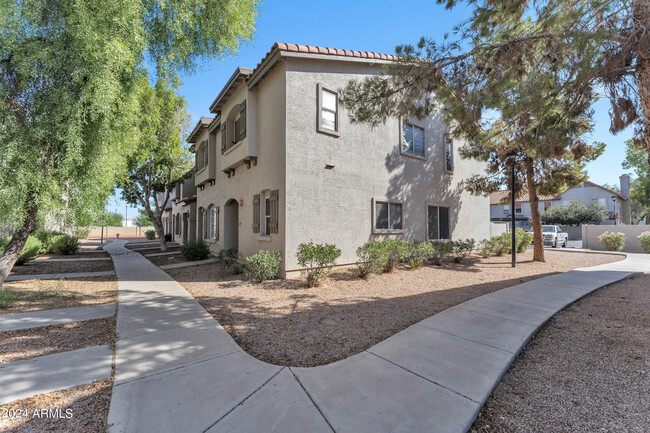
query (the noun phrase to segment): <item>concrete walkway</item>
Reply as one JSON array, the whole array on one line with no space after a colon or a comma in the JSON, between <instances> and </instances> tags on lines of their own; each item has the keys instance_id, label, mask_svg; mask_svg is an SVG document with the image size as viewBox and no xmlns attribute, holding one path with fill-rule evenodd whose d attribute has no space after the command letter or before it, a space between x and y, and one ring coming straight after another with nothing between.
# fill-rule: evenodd
<instances>
[{"instance_id":1,"label":"concrete walkway","mask_svg":"<svg viewBox=\"0 0 650 433\"><path fill-rule=\"evenodd\" d=\"M243 351L208 313L181 286L139 254L125 249L121 240L106 247L113 257L119 283L118 337L116 359L116 373L109 417L110 432L371 432L464 432L470 427L480 408L517 354L542 325L559 310L596 289L627 277L634 273L650 271L650 255L630 255L623 261L547 277L485 295L444 311L412 326L361 353L328 365L310 368L279 367L257 360Z\"/></svg>"},{"instance_id":2,"label":"concrete walkway","mask_svg":"<svg viewBox=\"0 0 650 433\"><path fill-rule=\"evenodd\" d=\"M115 312L115 303L107 303L78 307L39 311L5 315L0 315L0 332L63 324L98 319L112 316Z\"/></svg>"},{"instance_id":3,"label":"concrete walkway","mask_svg":"<svg viewBox=\"0 0 650 433\"><path fill-rule=\"evenodd\" d=\"M108 346L96 346L87 348L53 354L4 364L0 364L0 405L44 393L66 389L92 382L110 378L112 367L112 352Z\"/></svg>"},{"instance_id":4,"label":"concrete walkway","mask_svg":"<svg viewBox=\"0 0 650 433\"><path fill-rule=\"evenodd\" d=\"M20 275L10 275L4 280L8 282L13 281L31 280L34 279L47 280L71 278L86 278L93 277L114 276L116 272L112 271L100 271L96 272L90 272L70 273L48 274Z\"/></svg>"}]
</instances>

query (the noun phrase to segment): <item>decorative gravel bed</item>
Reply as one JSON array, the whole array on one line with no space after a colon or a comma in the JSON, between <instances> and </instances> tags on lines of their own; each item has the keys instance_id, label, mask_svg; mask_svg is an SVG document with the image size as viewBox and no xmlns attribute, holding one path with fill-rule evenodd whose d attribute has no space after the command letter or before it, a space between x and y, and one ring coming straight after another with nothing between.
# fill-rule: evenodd
<instances>
[{"instance_id":1,"label":"decorative gravel bed","mask_svg":"<svg viewBox=\"0 0 650 433\"><path fill-rule=\"evenodd\" d=\"M52 309L65 308L104 303L117 301L117 280L115 276L108 277L97 277L76 279L46 280L30 280L10 282L5 283L0 291L0 315Z\"/></svg>"},{"instance_id":2,"label":"decorative gravel bed","mask_svg":"<svg viewBox=\"0 0 650 433\"><path fill-rule=\"evenodd\" d=\"M145 257L157 266L165 265L169 264L184 263L189 261L180 254L175 254L173 255L158 256L150 257Z\"/></svg>"},{"instance_id":3,"label":"decorative gravel bed","mask_svg":"<svg viewBox=\"0 0 650 433\"><path fill-rule=\"evenodd\" d=\"M66 324L6 332L0 332L0 364L10 362L67 351L100 345L112 345L114 340L116 316L106 318Z\"/></svg>"},{"instance_id":4,"label":"decorative gravel bed","mask_svg":"<svg viewBox=\"0 0 650 433\"><path fill-rule=\"evenodd\" d=\"M532 250L519 257L520 261L517 269L510 268L510 256L483 258L474 255L459 265L448 261L443 267L425 266L418 270L400 269L390 274L372 276L366 281L358 278L353 269L335 271L329 280L317 288L308 288L303 280L278 280L257 284L247 281L243 277L226 274L216 264L189 268L168 270L169 274L183 285L219 322L248 353L262 360L278 365L311 366L326 364L358 353L419 321L448 308L478 296L533 279L581 267L590 266L622 260L624 256L553 251L546 251L546 263L532 262Z\"/></svg>"},{"instance_id":5,"label":"decorative gravel bed","mask_svg":"<svg viewBox=\"0 0 650 433\"><path fill-rule=\"evenodd\" d=\"M576 303L557 315L535 336L513 364L485 405L470 431L474 433L509 432L647 432L650 425L650 323L650 274L644 274L604 288Z\"/></svg>"},{"instance_id":6,"label":"decorative gravel bed","mask_svg":"<svg viewBox=\"0 0 650 433\"><path fill-rule=\"evenodd\" d=\"M40 433L51 432L86 433L107 432L106 426L112 391L112 378L97 382L61 391L43 394L30 398L13 402L0 406L0 412L19 409L21 414L27 414L27 417L0 418L0 431L7 433ZM33 417L34 410L60 409L61 417Z\"/></svg>"},{"instance_id":7,"label":"decorative gravel bed","mask_svg":"<svg viewBox=\"0 0 650 433\"><path fill-rule=\"evenodd\" d=\"M148 249L139 251L135 251L137 252L146 255L164 252L179 251L177 250L181 247L179 246L168 246L166 251L162 251L160 248L152 249ZM142 247L136 247L132 248L129 249L133 250L135 248L144 248Z\"/></svg>"},{"instance_id":8,"label":"decorative gravel bed","mask_svg":"<svg viewBox=\"0 0 650 433\"><path fill-rule=\"evenodd\" d=\"M49 262L45 260L32 261L20 266L14 266L11 271L10 275L32 275L47 274L70 273L87 272L114 271L113 261L90 261L68 262Z\"/></svg>"},{"instance_id":9,"label":"decorative gravel bed","mask_svg":"<svg viewBox=\"0 0 650 433\"><path fill-rule=\"evenodd\" d=\"M78 254L70 255L48 254L43 254L38 256L36 260L57 259L62 259L85 258L100 258L111 257L107 252L85 253L79 252Z\"/></svg>"}]
</instances>

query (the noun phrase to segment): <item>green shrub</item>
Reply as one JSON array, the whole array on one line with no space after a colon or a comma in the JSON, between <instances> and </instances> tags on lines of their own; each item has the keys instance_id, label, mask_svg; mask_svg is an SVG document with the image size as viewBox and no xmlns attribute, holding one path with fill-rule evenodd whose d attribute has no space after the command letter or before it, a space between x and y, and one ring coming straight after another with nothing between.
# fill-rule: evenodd
<instances>
[{"instance_id":1,"label":"green shrub","mask_svg":"<svg viewBox=\"0 0 650 433\"><path fill-rule=\"evenodd\" d=\"M147 230L146 232L145 230L145 235L146 239L150 240L154 240L156 236L156 234L155 230Z\"/></svg>"},{"instance_id":2,"label":"green shrub","mask_svg":"<svg viewBox=\"0 0 650 433\"><path fill-rule=\"evenodd\" d=\"M372 240L359 247L356 252L359 262L357 266L360 277L365 279L371 274L376 274L381 273L384 269L388 260L388 251L383 247L382 242Z\"/></svg>"},{"instance_id":3,"label":"green shrub","mask_svg":"<svg viewBox=\"0 0 650 433\"><path fill-rule=\"evenodd\" d=\"M262 250L256 254L245 259L244 266L244 273L246 277L254 281L261 282L267 280L276 278L279 274L282 257L282 251L279 250L271 251Z\"/></svg>"},{"instance_id":4,"label":"green shrub","mask_svg":"<svg viewBox=\"0 0 650 433\"><path fill-rule=\"evenodd\" d=\"M326 279L335 265L335 261L341 254L341 250L332 244L316 244L311 242L300 244L297 251L297 261L300 266L307 269L300 272L307 277L305 278L310 288L319 285L321 281Z\"/></svg>"},{"instance_id":5,"label":"green shrub","mask_svg":"<svg viewBox=\"0 0 650 433\"><path fill-rule=\"evenodd\" d=\"M201 240L193 240L181 245L180 250L181 253L184 258L190 261L195 261L207 259L210 255L210 250L208 245L205 241Z\"/></svg>"},{"instance_id":6,"label":"green shrub","mask_svg":"<svg viewBox=\"0 0 650 433\"><path fill-rule=\"evenodd\" d=\"M495 238L485 239L481 240L478 244L478 250L480 254L483 258L487 258L494 254L495 254L496 246L497 242Z\"/></svg>"},{"instance_id":7,"label":"green shrub","mask_svg":"<svg viewBox=\"0 0 650 433\"><path fill-rule=\"evenodd\" d=\"M433 246L430 242L420 241L413 241L409 246L409 263L412 269L416 269L420 267L422 263L430 257L433 253Z\"/></svg>"},{"instance_id":8,"label":"green shrub","mask_svg":"<svg viewBox=\"0 0 650 433\"><path fill-rule=\"evenodd\" d=\"M1 256L4 252L4 251L9 243L11 238L9 237L5 238L0 238L0 254Z\"/></svg>"},{"instance_id":9,"label":"green shrub","mask_svg":"<svg viewBox=\"0 0 650 433\"><path fill-rule=\"evenodd\" d=\"M74 237L63 234L61 235L57 235L50 239L48 246L47 252L54 254L58 254L67 255L76 254L79 248L79 241Z\"/></svg>"},{"instance_id":10,"label":"green shrub","mask_svg":"<svg viewBox=\"0 0 650 433\"><path fill-rule=\"evenodd\" d=\"M494 243L494 256L501 256L505 253L511 253L511 237L510 233L503 233L503 234L493 237L492 240Z\"/></svg>"},{"instance_id":11,"label":"green shrub","mask_svg":"<svg viewBox=\"0 0 650 433\"><path fill-rule=\"evenodd\" d=\"M236 274L241 273L240 258L237 247L232 247L229 249L221 249L217 255L216 262L219 266L225 270L229 270Z\"/></svg>"},{"instance_id":12,"label":"green shrub","mask_svg":"<svg viewBox=\"0 0 650 433\"><path fill-rule=\"evenodd\" d=\"M88 237L90 233L90 228L88 227L77 227L74 234L74 237L79 240L88 238Z\"/></svg>"},{"instance_id":13,"label":"green shrub","mask_svg":"<svg viewBox=\"0 0 650 433\"><path fill-rule=\"evenodd\" d=\"M599 236L600 243L604 246L607 251L622 251L624 247L625 243L625 234L618 232L616 233L607 231Z\"/></svg>"},{"instance_id":14,"label":"green shrub","mask_svg":"<svg viewBox=\"0 0 650 433\"><path fill-rule=\"evenodd\" d=\"M442 260L450 254L452 253L453 247L452 242L448 241L431 241L432 246L433 250L429 258L433 264L438 266L442 265Z\"/></svg>"},{"instance_id":15,"label":"green shrub","mask_svg":"<svg viewBox=\"0 0 650 433\"><path fill-rule=\"evenodd\" d=\"M517 253L523 253L527 251L533 239L533 232L527 232L520 228L516 228L516 249Z\"/></svg>"},{"instance_id":16,"label":"green shrub","mask_svg":"<svg viewBox=\"0 0 650 433\"><path fill-rule=\"evenodd\" d=\"M40 241L42 245L41 250L42 253L49 251L50 243L53 238L57 236L61 235L61 233L53 231L40 229L34 231L31 235L35 237Z\"/></svg>"},{"instance_id":17,"label":"green shrub","mask_svg":"<svg viewBox=\"0 0 650 433\"><path fill-rule=\"evenodd\" d=\"M646 253L650 253L650 231L647 231L642 233L637 237L643 249Z\"/></svg>"},{"instance_id":18,"label":"green shrub","mask_svg":"<svg viewBox=\"0 0 650 433\"><path fill-rule=\"evenodd\" d=\"M399 240L386 240L381 243L386 252L386 260L383 271L386 272L392 272L397 266L401 261L408 259L409 255L409 245L405 241Z\"/></svg>"},{"instance_id":19,"label":"green shrub","mask_svg":"<svg viewBox=\"0 0 650 433\"><path fill-rule=\"evenodd\" d=\"M475 247L476 243L474 239L468 239L466 240L450 241L451 245L453 259L455 263L459 263L463 260L472 252Z\"/></svg>"},{"instance_id":20,"label":"green shrub","mask_svg":"<svg viewBox=\"0 0 650 433\"><path fill-rule=\"evenodd\" d=\"M18 265L22 265L29 261L34 259L40 252L42 248L42 244L37 238L33 236L29 236L20 255L19 256L15 264Z\"/></svg>"}]
</instances>

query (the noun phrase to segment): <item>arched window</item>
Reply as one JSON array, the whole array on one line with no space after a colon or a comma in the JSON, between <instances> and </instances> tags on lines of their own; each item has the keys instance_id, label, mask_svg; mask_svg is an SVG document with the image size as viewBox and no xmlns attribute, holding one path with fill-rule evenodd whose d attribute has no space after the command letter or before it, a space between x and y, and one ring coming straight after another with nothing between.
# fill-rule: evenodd
<instances>
[{"instance_id":1,"label":"arched window","mask_svg":"<svg viewBox=\"0 0 650 433\"><path fill-rule=\"evenodd\" d=\"M211 204L208 208L207 217L205 222L206 226L206 237L209 239L218 239L218 208Z\"/></svg>"}]
</instances>

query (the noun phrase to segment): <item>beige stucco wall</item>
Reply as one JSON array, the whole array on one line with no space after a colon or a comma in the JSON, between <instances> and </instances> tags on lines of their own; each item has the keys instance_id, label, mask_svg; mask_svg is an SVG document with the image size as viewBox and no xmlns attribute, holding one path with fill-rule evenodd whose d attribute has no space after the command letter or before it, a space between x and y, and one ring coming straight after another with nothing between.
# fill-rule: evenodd
<instances>
[{"instance_id":1,"label":"beige stucco wall","mask_svg":"<svg viewBox=\"0 0 650 433\"><path fill-rule=\"evenodd\" d=\"M284 65L279 65L264 81L257 89L249 92L246 85L242 84L227 100L222 112L227 114L233 106L239 105L243 100L247 99L247 135L243 142L229 150L226 155L221 155L221 137L219 133L215 141L217 160L216 180L215 185L206 187L203 191L197 191L197 206L207 209L210 203L220 207L219 232L219 241L205 240L211 244L211 250L216 252L224 247L225 227L225 217L224 206L231 199L244 203L238 209L239 250L245 257L262 250L284 250L285 218L284 212L285 188L285 153L284 148L285 130L282 126L285 122L285 82ZM253 195L265 190L280 190L279 220L280 224L279 233L263 238L257 233L253 233ZM221 171L237 160L247 156L258 156L257 164L248 169L243 164L236 167L235 175L229 178ZM205 139L202 135L197 141Z\"/></svg>"},{"instance_id":2,"label":"beige stucco wall","mask_svg":"<svg viewBox=\"0 0 650 433\"><path fill-rule=\"evenodd\" d=\"M335 90L344 87L350 79L361 79L369 73L380 72L379 66L372 67L359 63L323 60L317 61L289 57L286 61L287 77L286 102L287 117L286 166L286 270L298 269L295 257L298 244L309 241L334 243L343 251L338 264L356 262L356 249L370 239L398 238L408 240L425 239L427 235L427 203L450 205L450 230L452 239L471 238L482 239L490 236L489 201L487 197L471 195L463 190L463 177L484 170L483 165L474 161L462 160L458 154L459 142L454 143L454 175L445 173L443 164L445 127L440 116L435 116L422 122L414 121L425 128L425 161L400 154L400 121L395 118L373 129L367 125L351 125L345 110L341 110L339 116L339 138L317 133L317 83ZM404 231L402 235L372 235L372 198L404 201ZM335 165L334 169L325 169L326 164Z\"/></svg>"},{"instance_id":3,"label":"beige stucco wall","mask_svg":"<svg viewBox=\"0 0 650 433\"><path fill-rule=\"evenodd\" d=\"M102 227L91 227L88 237L101 237L103 232L103 237L115 237L117 233L122 237L129 237L133 236L137 237L141 236L145 236L145 232L148 230L155 230L153 226L141 227L109 227L106 226Z\"/></svg>"},{"instance_id":4,"label":"beige stucco wall","mask_svg":"<svg viewBox=\"0 0 650 433\"><path fill-rule=\"evenodd\" d=\"M602 251L605 250L601 243L599 242L598 237L606 231L613 232L619 232L625 234L626 243L622 251L634 253L645 253L637 237L644 232L650 232L650 226L646 225L582 225L582 236L583 248Z\"/></svg>"}]
</instances>

